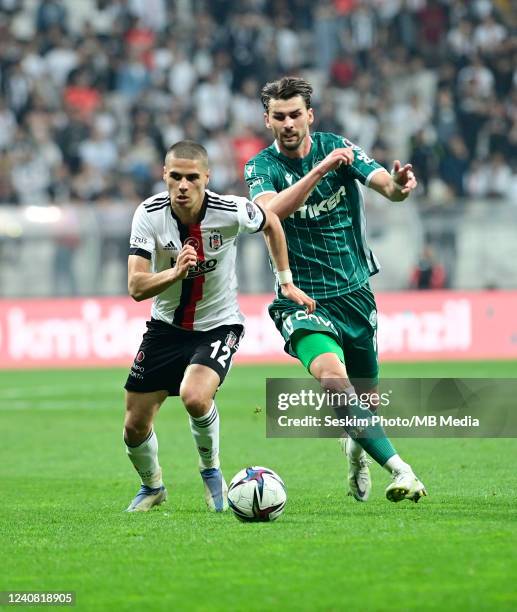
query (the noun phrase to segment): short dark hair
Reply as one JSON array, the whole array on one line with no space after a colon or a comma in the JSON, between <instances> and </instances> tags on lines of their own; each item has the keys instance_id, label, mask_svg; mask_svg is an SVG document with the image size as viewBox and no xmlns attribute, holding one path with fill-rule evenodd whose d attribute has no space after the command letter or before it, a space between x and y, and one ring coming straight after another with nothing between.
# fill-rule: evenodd
<instances>
[{"instance_id":1,"label":"short dark hair","mask_svg":"<svg viewBox=\"0 0 517 612\"><path fill-rule=\"evenodd\" d=\"M313 92L313 88L309 82L302 78L290 76L286 76L276 81L270 82L265 84L261 91L261 99L265 112L269 112L269 104L271 99L276 99L287 100L299 95L303 98L307 109L311 108L311 96Z\"/></svg>"},{"instance_id":2,"label":"short dark hair","mask_svg":"<svg viewBox=\"0 0 517 612\"><path fill-rule=\"evenodd\" d=\"M192 140L184 140L176 143L169 147L166 154L165 161L171 154L176 158L181 158L185 159L198 160L202 161L205 166L208 167L208 153L204 146Z\"/></svg>"}]
</instances>

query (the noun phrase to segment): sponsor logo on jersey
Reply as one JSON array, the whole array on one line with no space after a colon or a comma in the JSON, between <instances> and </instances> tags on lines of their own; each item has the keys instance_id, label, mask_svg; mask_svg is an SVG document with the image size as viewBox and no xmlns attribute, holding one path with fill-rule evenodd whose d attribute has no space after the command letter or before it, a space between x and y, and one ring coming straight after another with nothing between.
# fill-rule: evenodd
<instances>
[{"instance_id":1,"label":"sponsor logo on jersey","mask_svg":"<svg viewBox=\"0 0 517 612\"><path fill-rule=\"evenodd\" d=\"M145 358L145 354L143 351L139 351L136 357L135 361L139 363L143 361Z\"/></svg>"},{"instance_id":2,"label":"sponsor logo on jersey","mask_svg":"<svg viewBox=\"0 0 517 612\"><path fill-rule=\"evenodd\" d=\"M177 250L177 248L172 240L163 246L163 250Z\"/></svg>"},{"instance_id":3,"label":"sponsor logo on jersey","mask_svg":"<svg viewBox=\"0 0 517 612\"><path fill-rule=\"evenodd\" d=\"M249 219L252 220L255 218L256 214L256 209L254 204L248 201L246 204L246 208Z\"/></svg>"},{"instance_id":4,"label":"sponsor logo on jersey","mask_svg":"<svg viewBox=\"0 0 517 612\"><path fill-rule=\"evenodd\" d=\"M329 329L338 337L338 333L333 323L328 319L322 316L313 313L309 314L303 310L299 310L294 313L289 315L284 319L282 327L285 334L289 336L293 333L295 329L305 328L309 329L320 326ZM309 323L311 326L305 326L304 323ZM301 325L298 323L302 322Z\"/></svg>"},{"instance_id":5,"label":"sponsor logo on jersey","mask_svg":"<svg viewBox=\"0 0 517 612\"><path fill-rule=\"evenodd\" d=\"M184 245L188 245L193 246L196 251L200 250L200 245L199 240L195 237L191 236L187 238L186 238L184 242Z\"/></svg>"},{"instance_id":6,"label":"sponsor logo on jersey","mask_svg":"<svg viewBox=\"0 0 517 612\"><path fill-rule=\"evenodd\" d=\"M197 261L196 265L190 268L188 274L186 278L190 279L201 276L207 273L212 272L216 269L217 265L217 259L210 259L205 261ZM171 268L176 264L176 259L171 257Z\"/></svg>"},{"instance_id":7,"label":"sponsor logo on jersey","mask_svg":"<svg viewBox=\"0 0 517 612\"><path fill-rule=\"evenodd\" d=\"M264 178L262 177L257 177L249 184L249 188L252 189L258 187L264 183Z\"/></svg>"},{"instance_id":8,"label":"sponsor logo on jersey","mask_svg":"<svg viewBox=\"0 0 517 612\"><path fill-rule=\"evenodd\" d=\"M247 165L245 168L246 176L250 178L254 170L254 164L250 165Z\"/></svg>"},{"instance_id":9,"label":"sponsor logo on jersey","mask_svg":"<svg viewBox=\"0 0 517 612\"><path fill-rule=\"evenodd\" d=\"M223 242L223 238L222 233L218 230L210 230L209 243L209 244L212 249L217 250L222 246Z\"/></svg>"},{"instance_id":10,"label":"sponsor logo on jersey","mask_svg":"<svg viewBox=\"0 0 517 612\"><path fill-rule=\"evenodd\" d=\"M341 186L338 191L329 198L321 201L321 202L313 204L305 204L289 216L293 218L298 217L304 219L308 217L311 218L315 218L331 211L340 203L342 197L346 195L346 190L344 186Z\"/></svg>"},{"instance_id":11,"label":"sponsor logo on jersey","mask_svg":"<svg viewBox=\"0 0 517 612\"><path fill-rule=\"evenodd\" d=\"M293 181L293 177L292 174L288 173L285 174L285 180L289 183L287 184L291 185Z\"/></svg>"},{"instance_id":12,"label":"sponsor logo on jersey","mask_svg":"<svg viewBox=\"0 0 517 612\"><path fill-rule=\"evenodd\" d=\"M236 346L238 339L237 335L233 332L232 331L227 334L227 335L225 339L225 345L230 349Z\"/></svg>"}]
</instances>

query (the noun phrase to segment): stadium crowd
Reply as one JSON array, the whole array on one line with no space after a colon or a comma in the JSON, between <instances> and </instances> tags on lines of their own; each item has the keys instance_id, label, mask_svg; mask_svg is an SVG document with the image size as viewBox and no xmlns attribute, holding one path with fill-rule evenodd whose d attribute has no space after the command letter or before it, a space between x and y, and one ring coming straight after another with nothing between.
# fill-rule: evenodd
<instances>
[{"instance_id":1,"label":"stadium crowd","mask_svg":"<svg viewBox=\"0 0 517 612\"><path fill-rule=\"evenodd\" d=\"M171 143L186 137L205 142L212 162L212 187L219 192L247 193L242 178L242 165L270 140L264 129L259 94L262 83L287 73L303 75L315 85L316 128L345 134L384 164L395 158L412 161L420 178L421 196L445 201L468 196L517 198L515 168L517 137L517 77L510 0L321 0L175 0L0 0L0 204L15 204L80 201L88 204L115 198L135 203L161 188L162 154Z\"/></svg>"}]
</instances>

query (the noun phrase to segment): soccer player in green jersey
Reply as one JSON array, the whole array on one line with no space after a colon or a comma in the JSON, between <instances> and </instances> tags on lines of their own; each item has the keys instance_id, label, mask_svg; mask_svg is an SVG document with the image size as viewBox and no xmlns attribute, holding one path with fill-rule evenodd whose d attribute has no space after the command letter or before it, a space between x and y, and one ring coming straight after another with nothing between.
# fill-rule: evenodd
<instances>
[{"instance_id":1,"label":"soccer player in green jersey","mask_svg":"<svg viewBox=\"0 0 517 612\"><path fill-rule=\"evenodd\" d=\"M302 78L285 77L262 87L266 126L272 131L275 141L245 164L245 178L253 201L277 214L282 222L288 245L291 272L295 283L318 302L316 311L309 316L302 308L284 299L279 292L268 310L285 341L285 351L298 358L324 389L348 393L376 393L378 381L378 360L376 338L377 314L374 296L369 285L369 277L379 271L378 262L366 243L364 206L358 182L378 192L394 203L405 200L417 184L411 165L395 161L391 175L360 148L345 138L331 133L309 133L315 117L311 105L312 86ZM372 488L366 452L391 473L393 480L386 490L386 497L393 502L408 499L417 502L426 492L423 484L397 453L380 426L371 424L361 434L351 429L341 443L349 461L348 480L351 494L359 501L366 501ZM354 416L365 417L363 412Z\"/></svg>"}]
</instances>

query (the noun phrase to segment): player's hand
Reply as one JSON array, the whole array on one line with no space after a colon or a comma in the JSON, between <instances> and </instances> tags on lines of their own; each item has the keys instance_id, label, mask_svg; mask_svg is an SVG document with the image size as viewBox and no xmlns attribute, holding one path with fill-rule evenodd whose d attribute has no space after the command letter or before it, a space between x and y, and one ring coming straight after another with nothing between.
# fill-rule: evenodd
<instances>
[{"instance_id":1,"label":"player's hand","mask_svg":"<svg viewBox=\"0 0 517 612\"><path fill-rule=\"evenodd\" d=\"M323 177L329 172L337 168L342 165L351 165L354 161L354 152L351 146L344 148L336 148L320 162L316 167Z\"/></svg>"},{"instance_id":2,"label":"player's hand","mask_svg":"<svg viewBox=\"0 0 517 612\"><path fill-rule=\"evenodd\" d=\"M191 267L195 267L197 263L197 255L196 251L192 245L184 245L180 251L176 263L172 269L175 280L182 280L186 278Z\"/></svg>"},{"instance_id":3,"label":"player's hand","mask_svg":"<svg viewBox=\"0 0 517 612\"><path fill-rule=\"evenodd\" d=\"M392 178L401 194L407 195L418 186L411 164L406 164L402 166L400 160L395 160L393 166L391 173Z\"/></svg>"},{"instance_id":4,"label":"player's hand","mask_svg":"<svg viewBox=\"0 0 517 612\"><path fill-rule=\"evenodd\" d=\"M285 283L280 286L282 295L286 298L302 306L305 306L307 311L309 314L313 313L316 307L316 303L314 299L310 298L307 294L297 287L292 283Z\"/></svg>"}]
</instances>

